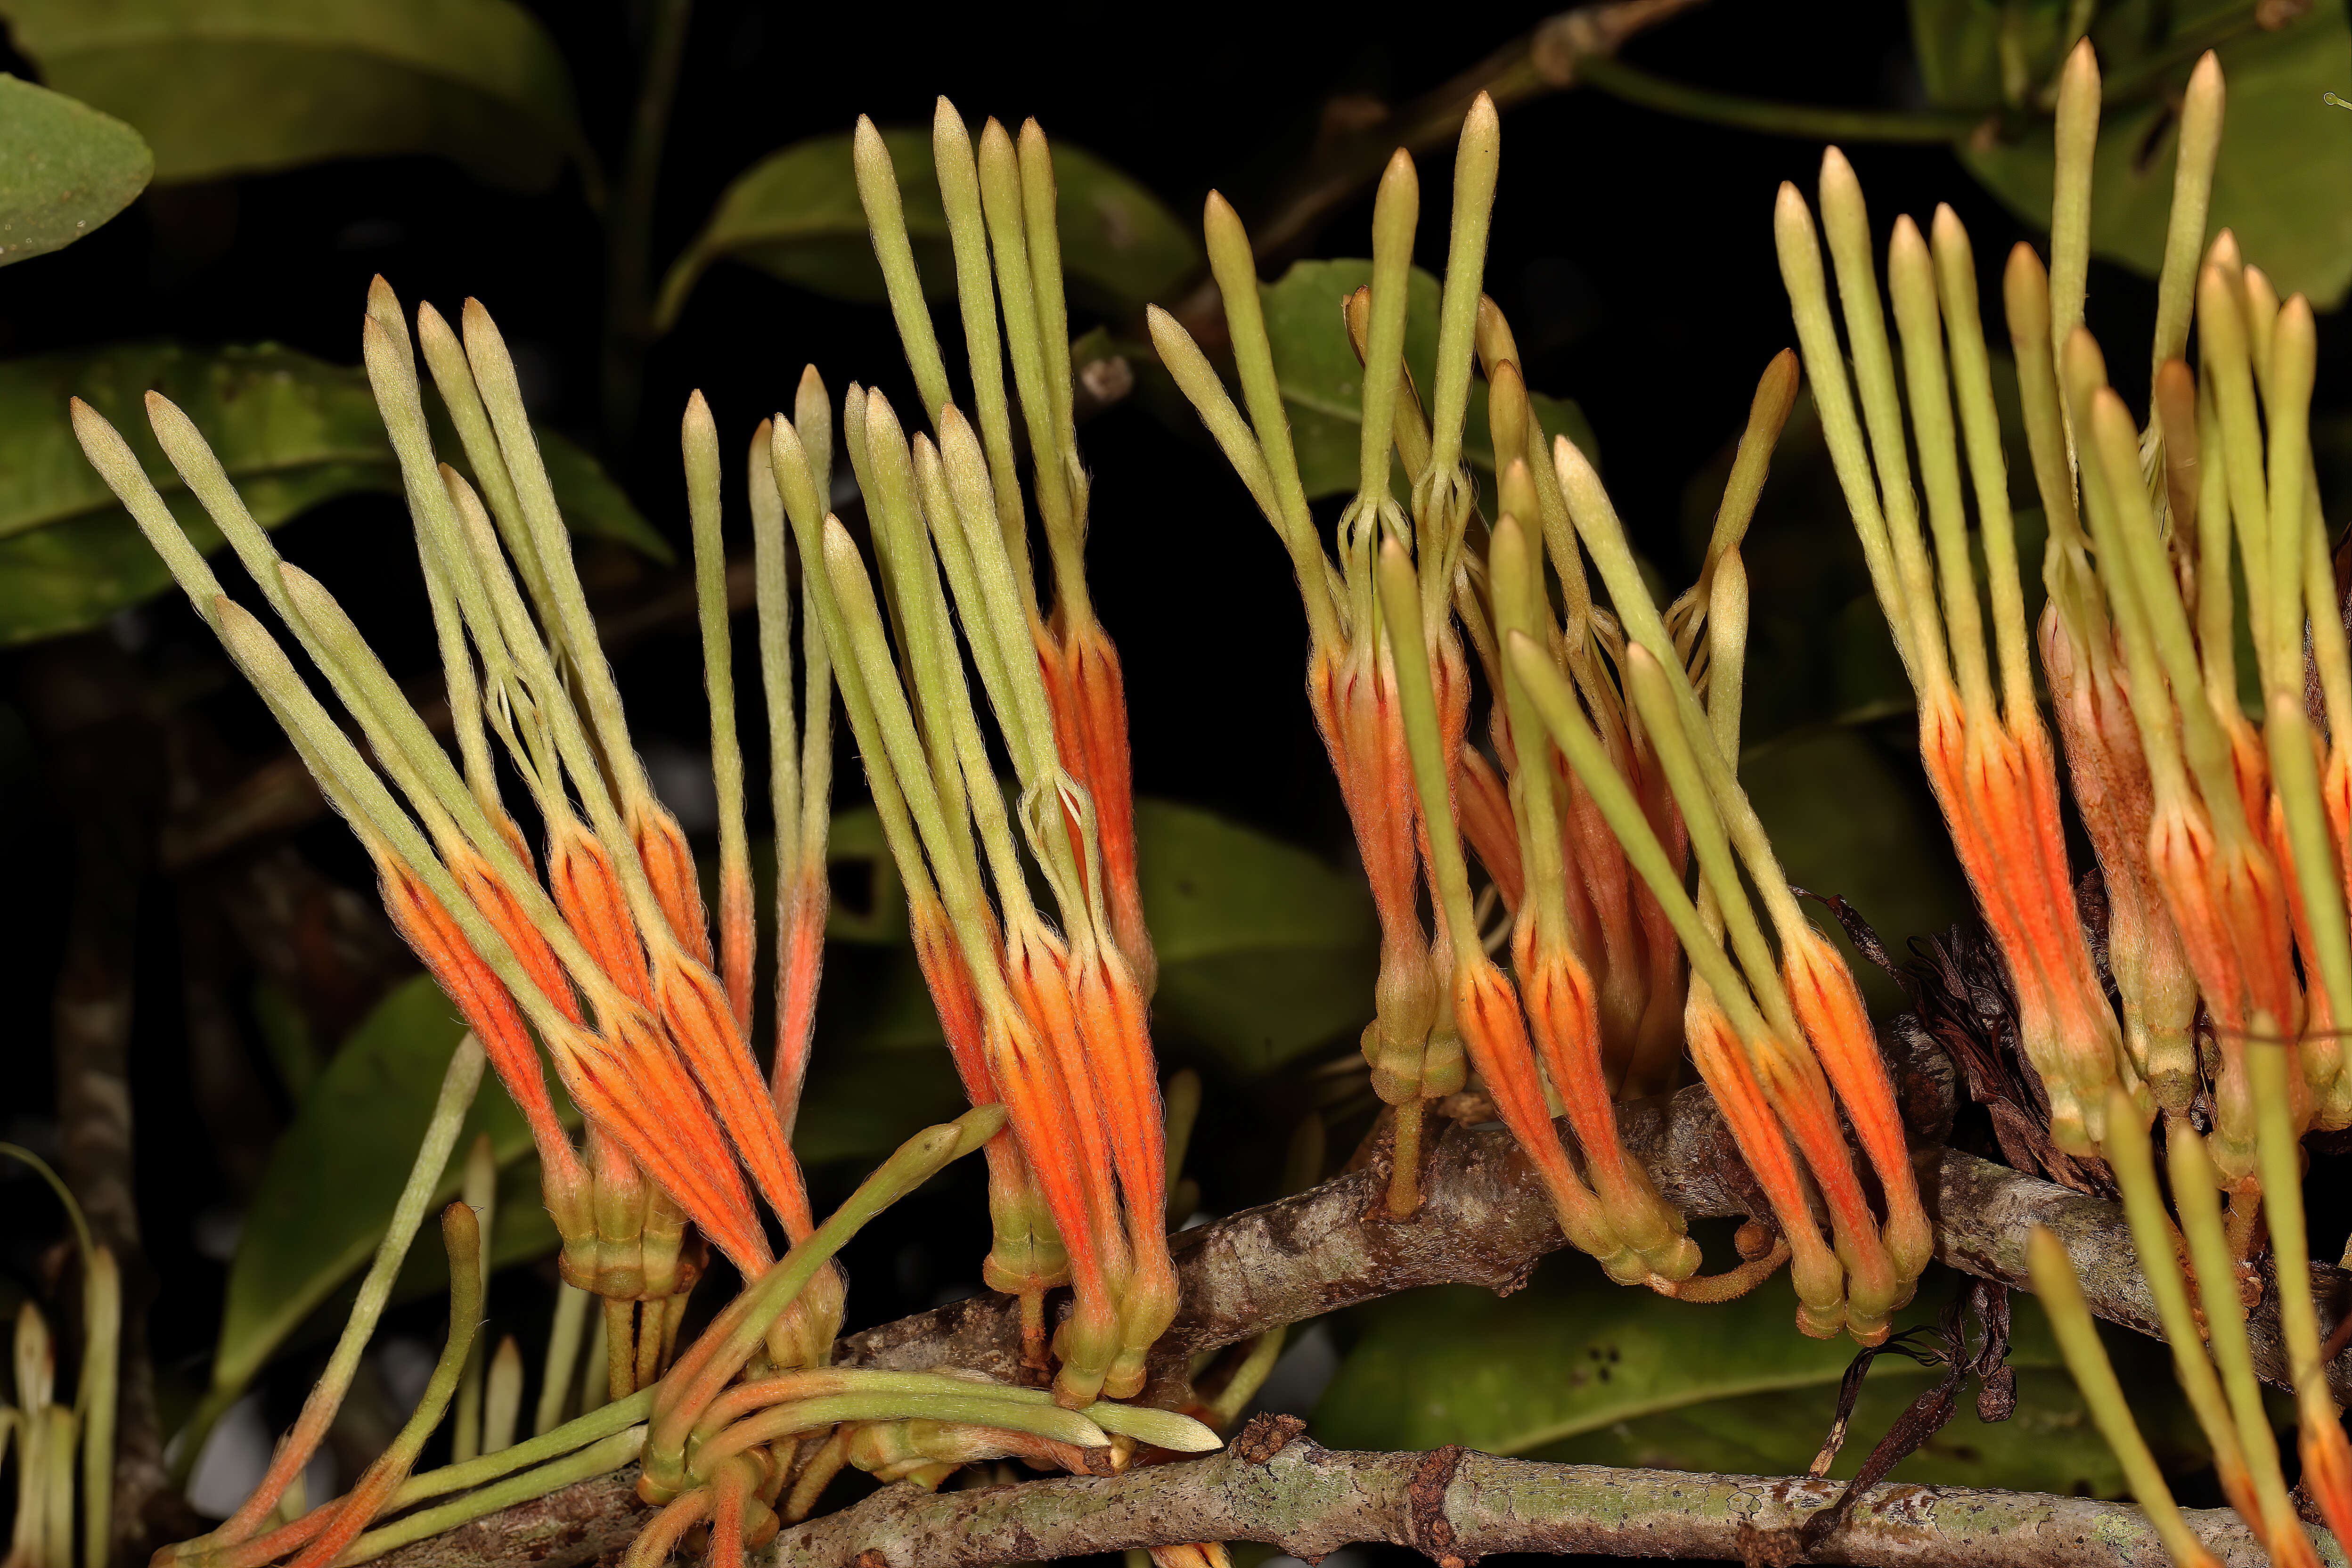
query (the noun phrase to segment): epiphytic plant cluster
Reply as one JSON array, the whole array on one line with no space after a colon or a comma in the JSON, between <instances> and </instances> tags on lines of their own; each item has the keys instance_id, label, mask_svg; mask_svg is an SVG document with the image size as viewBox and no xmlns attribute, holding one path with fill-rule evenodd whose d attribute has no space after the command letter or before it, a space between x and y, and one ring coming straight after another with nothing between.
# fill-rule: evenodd
<instances>
[{"instance_id":1,"label":"epiphytic plant cluster","mask_svg":"<svg viewBox=\"0 0 2352 1568\"><path fill-rule=\"evenodd\" d=\"M190 1568L334 1568L619 1468L656 1510L628 1552L634 1568L688 1547L730 1568L816 1509L846 1468L933 1490L970 1466L1109 1476L1215 1447L1265 1375L1277 1338L1205 1395L1165 1341L1184 1303L1171 1209L1192 1089L1163 1091L1119 653L1085 574L1092 477L1079 448L1055 155L1035 121L974 133L944 99L930 154L968 387L942 352L891 146L862 120L852 147L856 190L919 405L853 382L836 405L814 365L751 437L740 512L748 519L774 823L774 900L761 918L740 738L725 548L729 462L699 393L680 425L718 821L713 903L684 830L656 795L602 641L512 353L478 303L455 325L381 279L363 317L362 357L415 527L455 746L446 745L332 594L280 557L197 424L157 393L148 421L173 469L249 575L276 627L226 593L201 547L113 425L78 399L73 427L90 460L358 837L399 931L470 1029L344 1332L260 1486L217 1528L158 1556ZM2001 273L2011 363L2000 367L1981 323L1977 262L1957 216L1897 219L1882 260L1853 170L1833 147L1813 206L1784 184L1771 219L1797 342L1763 369L1695 581L1664 605L1590 458L1546 425L1485 259L1501 165L1500 116L1482 93L1462 126L1425 389L1406 365L1420 190L1400 149L1377 186L1369 283L1327 301L1360 368L1358 481L1336 516L1318 519L1298 456L1251 243L1232 205L1206 203L1204 253L1223 303L1215 356L1174 313L1149 312L1151 348L1289 555L1308 632L1307 704L1339 784L1380 927L1360 1051L1382 1112L1366 1155L1381 1174L1376 1226L1425 1223L1423 1181L1440 1114L1501 1121L1548 1200L1561 1234L1617 1283L1695 1304L1747 1297L1789 1266L1798 1330L1878 1348L1893 1335L1938 1241L1887 1053L1838 943L1809 917L1740 774L1750 583L1743 552L1777 445L1807 391L1888 630L1916 700L1927 774L2014 1003L2013 1038L2054 1147L2117 1190L2184 1390L2225 1493L2273 1562L2317 1562L2290 1491L2249 1348L2248 1305L2267 1297L2297 1399L2302 1491L2339 1534L2352 1530L2352 1462L2322 1338L2298 1152L2305 1134L2352 1125L2352 649L2328 547L2309 416L2316 353L2312 309L2284 300L2235 238L2207 234L2224 85L2206 54L2179 104L2179 152L2144 422L2111 384L2084 320L2100 75L2086 41L2059 78L2051 256L2019 245ZM443 1209L451 1329L422 1398L383 1453L341 1497L305 1509L299 1479L348 1394L487 1065L520 1110L561 1241L566 1374L600 1301L604 1363L568 1424L553 1356L541 1418L519 1441L520 1359L503 1352L482 1395L484 1271L476 1209ZM793 1151L816 1034L838 700L901 889L914 954L971 1110L908 1141L821 1221ZM991 1232L982 1277L1017 1304L1016 1377L836 1365L846 1286L835 1258L851 1236L954 1160L985 1161ZM1753 1212L1711 1269L1654 1163L1628 1142L1622 1104L1696 1082L1720 1118ZM43 1320L29 1307L3 1433L26 1477L11 1562L64 1564L73 1540L69 1454L103 1414L51 1399ZM2181 1518L2094 1328L2063 1245L2034 1234L2031 1274L2086 1403L2175 1561L2213 1561ZM2029 615L2011 461L2022 456L2047 530L2038 627ZM2104 893L2104 925L2088 927L2068 860L2060 754ZM79 1397L102 1402L110 1268L87 1243L93 1366ZM704 1321L690 1313L714 1248L743 1288ZM416 1469L453 1405L464 1436L442 1469ZM754 1048L758 973L772 965L767 1066ZM1168 1568L1223 1560L1216 1542L1154 1547ZM863 529L835 511L837 453L863 504ZM1481 381L1490 488L1468 456Z\"/></svg>"}]
</instances>

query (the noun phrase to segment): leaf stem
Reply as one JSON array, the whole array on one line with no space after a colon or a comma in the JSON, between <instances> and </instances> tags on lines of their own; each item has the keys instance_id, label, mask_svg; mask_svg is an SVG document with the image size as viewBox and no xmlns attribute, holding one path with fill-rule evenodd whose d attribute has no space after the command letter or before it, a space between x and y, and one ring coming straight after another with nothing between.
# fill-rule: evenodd
<instances>
[{"instance_id":1,"label":"leaf stem","mask_svg":"<svg viewBox=\"0 0 2352 1568\"><path fill-rule=\"evenodd\" d=\"M1809 140L1864 142L1947 143L1967 140L1995 118L1969 110L1882 111L1786 103L1718 92L1664 79L1627 64L1612 55L1581 55L1575 63L1578 79L1612 97L1653 110L1716 125Z\"/></svg>"}]
</instances>

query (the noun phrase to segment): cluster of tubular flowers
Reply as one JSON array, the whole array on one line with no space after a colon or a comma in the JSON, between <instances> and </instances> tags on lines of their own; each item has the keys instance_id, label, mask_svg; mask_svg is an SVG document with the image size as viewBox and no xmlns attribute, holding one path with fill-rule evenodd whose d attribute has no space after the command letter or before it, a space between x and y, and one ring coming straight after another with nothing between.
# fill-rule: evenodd
<instances>
[{"instance_id":1,"label":"cluster of tubular flowers","mask_svg":"<svg viewBox=\"0 0 2352 1568\"><path fill-rule=\"evenodd\" d=\"M1471 925L1449 919L1405 731L1402 689L1408 663L1422 666L1433 698L1448 823L1458 816L1507 914L1523 904L1522 825L1504 773L1471 737L1472 672L1453 610L1457 604L1492 688L1498 660L1484 598L1483 532L1462 448L1474 362L1483 356L1490 381L1519 390L1491 404L1507 462L1524 455L1539 475L1547 527L1568 528L1539 425L1529 414L1507 325L1479 288L1499 156L1499 130L1491 102L1481 96L1465 123L1460 144L1433 405L1425 411L1402 362L1405 302L1420 200L1414 164L1402 150L1391 160L1375 200L1372 281L1337 306L1364 369L1359 489L1339 520L1337 566L1320 543L1299 475L1262 311L1250 242L1231 205L1213 192L1203 215L1207 248L1221 293L1246 418L1185 329L1163 310L1150 313L1153 344L1288 550L1309 628L1307 696L1351 821L1382 931L1374 1017L1361 1038L1375 1092L1395 1110L1391 1213L1416 1208L1423 1105L1463 1084L1465 1036L1453 991L1459 965L1483 950ZM1681 953L1657 907L1582 795L1572 787L1548 832L1580 868L1547 941L1557 944L1570 921L1600 1032L1592 1099L1670 1087L1677 1067L1674 1040L1682 992ZM1679 852L1680 830L1637 718L1612 703L1603 725L1620 765ZM1422 597L1419 637L1404 639L1377 608L1380 542L1390 535L1412 540ZM1592 606L1579 564L1564 570L1579 668L1604 705L1598 668L1614 624ZM1391 454L1402 459L1410 489L1404 505L1390 492ZM1494 724L1503 770L1512 763L1501 707ZM1423 889L1439 918L1423 925Z\"/></svg>"},{"instance_id":2,"label":"cluster of tubular flowers","mask_svg":"<svg viewBox=\"0 0 2352 1568\"><path fill-rule=\"evenodd\" d=\"M1146 1353L1174 1316L1177 1289L1166 1237L1166 1140L1147 1016L1155 967L1138 889L1125 700L1118 657L1093 610L1083 574L1088 479L1077 452L1051 151L1034 121L1014 136L992 119L975 142L951 104L939 101L931 153L950 232L972 386L970 416L956 405L916 271L890 150L870 122L861 121L854 146L860 195L929 429L911 434L882 395L852 386L844 409L846 448L866 501L877 574L836 521L790 509L821 588L821 616L886 837L908 890L917 952L959 1071L974 1103L1004 1103L1008 1134L989 1151L995 1239L984 1273L990 1285L1021 1298L1031 1364L1047 1364L1044 1291L1066 1281L1074 1306L1052 1339L1055 1397L1067 1406L1140 1390ZM1029 553L1027 508L1013 466L1015 404L1034 458L1030 482L1051 560L1055 603L1041 610ZM967 651L1013 775L1009 789L997 776L964 670ZM1032 898L1032 870L1048 889L1052 918ZM778 476L795 460L778 426Z\"/></svg>"},{"instance_id":3,"label":"cluster of tubular flowers","mask_svg":"<svg viewBox=\"0 0 2352 1568\"><path fill-rule=\"evenodd\" d=\"M2316 348L2309 302L2279 296L2225 230L2206 243L2207 204L2222 122L2223 79L2213 55L2199 62L2186 92L2144 427L2108 382L2105 358L2082 322L2100 77L2088 43L2070 55L2060 81L2052 262L2021 243L2009 258L2002 288L2034 482L2050 524L2040 648L2080 811L2102 870L2109 912L2106 954L2121 1012L2107 1004L2076 909L2059 825L2054 758L2034 705L2003 458L1967 237L1947 206L1924 237L1907 216L1896 222L1885 265L1935 563L1924 548L1860 189L1832 149L1820 193L1863 412L1856 420L1805 203L1784 185L1776 216L1782 266L1833 456L1886 614L1920 698L1922 757L2018 994L2020 1041L2048 1093L2053 1131L2068 1152L2104 1158L2119 1188L2180 1384L2210 1444L2222 1490L2275 1563L2318 1562L2284 1479L2250 1346L2242 1285L2266 1231L2280 1333L2299 1409L2302 1485L2340 1539L2352 1526L2352 1450L2325 1372L2342 1342L2321 1342L2312 1287L2299 1140L2352 1121L2339 1021L2352 1004L2352 658L2317 496L2308 426ZM2190 1568L2216 1561L2187 1528L2108 1363L2063 1243L2037 1227L2029 1262L2072 1371L2174 1561ZM1999 694L1984 649L1957 454L1966 447L1994 621ZM2251 684L2237 668L2242 634L2255 653ZM2148 1123L2163 1115L2162 1181Z\"/></svg>"},{"instance_id":4,"label":"cluster of tubular flowers","mask_svg":"<svg viewBox=\"0 0 2352 1568\"><path fill-rule=\"evenodd\" d=\"M1408 1111L1458 1081L1460 1048L1542 1177L1568 1237L1620 1279L1693 1300L1734 1297L1792 1258L1805 1331L1877 1341L1927 1260L1930 1246L1889 1080L1853 981L1833 946L1805 921L1733 773L1748 605L1738 547L1796 386L1794 357L1776 359L1760 384L1700 581L1664 616L1652 602L1596 475L1565 438L1550 445L1533 415L1507 323L1478 288L1499 148L1492 106L1481 99L1462 134L1433 402L1427 413L1406 382L1401 356L1417 195L1411 160L1395 155L1375 202L1373 281L1342 308L1365 367L1362 485L1339 521L1340 569L1328 563L1308 515L1276 384L1247 243L1228 206L1212 195L1206 226L1249 417L1243 417L1197 345L1163 312L1151 320L1162 358L1290 550L1313 636L1308 689L1355 824L1384 929L1380 1016L1365 1036L1378 1089L1399 1109L1398 1165L1409 1166ZM1741 1265L1705 1277L1684 1222L1622 1148L1613 1099L1672 1083L1685 1038L1772 1201L1780 1239L1757 1232ZM1470 378L1483 366L1500 504L1491 528L1480 515L1462 443ZM1465 637L1491 695L1491 757L1468 737L1472 689ZM1505 927L1488 933L1472 893L1465 841L1485 869ZM1841 1109L1860 1134L1885 1207L1883 1220L1841 1131ZM1767 903L1778 952L1743 891L1742 863ZM1556 1100L1583 1155L1580 1173L1550 1119ZM1436 933L1421 935L1418 873L1425 874ZM1410 482L1410 512L1389 491L1392 456ZM1596 605L1585 570L1589 552L1615 608ZM1685 857L1696 848L1699 897L1685 889ZM1818 1189L1834 1239L1813 1218Z\"/></svg>"},{"instance_id":5,"label":"cluster of tubular flowers","mask_svg":"<svg viewBox=\"0 0 2352 1568\"><path fill-rule=\"evenodd\" d=\"M737 1561L848 1461L902 1475L906 1430L924 1432L924 1453L1087 1458L1137 1441L1027 1394L946 1375L826 1370L843 1300L832 1253L876 1210L1003 1124L993 1103L916 1138L823 1227L814 1217L787 1134L804 1073L824 913L831 678L826 627L804 614L805 715L793 723L786 510L814 563L830 433L823 386L805 376L796 410L815 461L781 416L755 441L751 492L779 840L777 1042L772 1082L763 1082L749 1045L757 939L728 641L716 427L698 394L687 407L681 440L695 542L719 812L719 910L714 943L685 835L653 795L635 752L504 345L486 312L468 302L462 341L426 306L418 338L475 480L434 459L407 327L380 279L364 321L365 362L403 470L447 679L458 756L453 761L322 584L278 559L202 437L174 406L150 394L155 438L356 727L364 756L260 620L228 598L118 433L82 404L73 413L86 449L254 685L372 857L394 919L470 1026L535 1135L567 1281L606 1299L611 1405L559 1432L477 1462L509 1468L644 1418L645 1495L669 1505L639 1544L641 1560L658 1561L685 1523L709 1521L715 1561ZM257 1534L325 1433L349 1377L324 1380L255 1495L218 1531L177 1550L185 1560L251 1568L289 1553L298 1568L331 1562L382 1511L415 1495L406 1473L432 1423L394 1447L351 1494L276 1531ZM700 1271L704 1237L750 1285L682 1356L676 1343L686 1295ZM545 832L542 863L499 795L493 733ZM588 1125L584 1157L559 1121L543 1075L541 1047ZM1152 1442L1181 1447L1214 1439L1183 1418L1142 1412ZM461 1368L478 1309L478 1278L450 1352ZM822 570L802 573L809 606L830 607ZM793 1246L776 1257L759 1205L763 1199ZM798 1471L803 1439L839 1426Z\"/></svg>"},{"instance_id":6,"label":"cluster of tubular flowers","mask_svg":"<svg viewBox=\"0 0 2352 1568\"><path fill-rule=\"evenodd\" d=\"M1966 232L1944 207L1925 239L1908 217L1897 221L1885 262L1912 426L1906 444L1859 184L1834 149L1824 161L1821 198L1862 408L1856 419L1809 213L1786 185L1776 216L1782 267L1836 465L1887 617L1920 698L1922 757L2017 992L2021 1045L2048 1093L2053 1133L2067 1152L2095 1157L2108 1135L2113 1089L2133 1105L2132 1138L2158 1108L2176 1125L2210 1105L2211 1168L2241 1201L2232 1227L2242 1253L2255 1243L2259 1179L2252 1058L2265 1044L2285 1044L2299 1068L2285 1081L2295 1131L2346 1126L2352 1104L2338 1024L2352 1000L2352 943L2345 910L2352 855L2352 676L2313 475L2307 428L2315 351L2308 303L2278 296L2226 231L2205 244L2207 201L2223 115L2222 74L2209 54L2186 90L2145 428L2108 384L2105 357L2081 323L2100 79L2088 45L2074 51L2061 79L2052 263L2021 244L2008 259L2003 292L2034 481L2049 523L2041 651L2080 812L2100 863L2109 911L2107 954L2122 1015L2108 1004L2077 909L2060 826L2055 757L2036 710L2003 458ZM1965 446L1983 548L1999 678L1988 667L1958 469ZM1907 473L1914 443L1926 493L1931 564ZM2242 634L2255 653L2251 687L2238 669Z\"/></svg>"},{"instance_id":7,"label":"cluster of tubular flowers","mask_svg":"<svg viewBox=\"0 0 2352 1568\"><path fill-rule=\"evenodd\" d=\"M372 858L394 920L476 1033L534 1134L566 1280L605 1298L614 1395L653 1380L670 1353L700 1252L688 1225L750 1278L774 1262L758 1204L764 1201L795 1240L814 1224L779 1110L747 1044L753 933L723 619L711 647L720 794L730 823L721 907L722 983L690 850L636 757L503 341L485 310L468 302L461 339L429 305L418 312L419 342L475 480L435 460L408 330L395 299L379 279L363 325L365 363L403 472L445 669L458 756L454 763L324 584L278 558L198 431L160 395L147 400L154 437L352 721L373 757L364 759L258 618L226 598L116 431L78 402L74 419L88 452L274 712ZM715 551L719 465L708 413L696 399L683 426L690 505ZM493 733L545 830L541 862L500 795ZM838 1281L819 1285L795 1354L821 1361L838 1316ZM545 1083L540 1045L588 1122L584 1156L559 1122ZM787 981L813 989L810 966L784 964ZM824 723L821 678L811 726ZM791 1027L804 1002L780 1010Z\"/></svg>"}]
</instances>

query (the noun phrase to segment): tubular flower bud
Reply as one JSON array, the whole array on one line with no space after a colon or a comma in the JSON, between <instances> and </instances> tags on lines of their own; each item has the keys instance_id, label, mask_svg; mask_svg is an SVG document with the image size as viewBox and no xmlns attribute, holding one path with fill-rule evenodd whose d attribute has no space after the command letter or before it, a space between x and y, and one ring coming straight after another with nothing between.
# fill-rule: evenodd
<instances>
[{"instance_id":1,"label":"tubular flower bud","mask_svg":"<svg viewBox=\"0 0 2352 1568\"><path fill-rule=\"evenodd\" d=\"M1642 1283L1650 1272L1641 1257L1625 1245L1598 1201L1571 1167L1545 1104L1517 997L1499 970L1481 954L1457 966L1454 1004L1468 1052L1505 1121L1536 1165L1570 1244L1591 1256L1620 1283Z\"/></svg>"}]
</instances>

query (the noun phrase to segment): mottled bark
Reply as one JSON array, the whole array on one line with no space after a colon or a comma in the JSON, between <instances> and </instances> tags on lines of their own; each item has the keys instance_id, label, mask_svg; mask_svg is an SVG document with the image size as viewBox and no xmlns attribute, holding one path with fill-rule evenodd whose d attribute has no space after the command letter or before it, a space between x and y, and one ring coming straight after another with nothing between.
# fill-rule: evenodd
<instances>
[{"instance_id":1,"label":"mottled bark","mask_svg":"<svg viewBox=\"0 0 2352 1568\"><path fill-rule=\"evenodd\" d=\"M1431 1284L1473 1284L1505 1293L1520 1286L1540 1258L1567 1245L1531 1166L1506 1129L1448 1124L1424 1149L1424 1203L1409 1220L1388 1219L1381 1202L1389 1178L1384 1160L1335 1178L1305 1193L1182 1233L1173 1240L1183 1306L1158 1350L1166 1363L1366 1300ZM1697 1086L1618 1108L1622 1141L1667 1201L1697 1216L1747 1215L1763 1207L1709 1092ZM909 1370L956 1364L1009 1380L1018 1376L1018 1304L1007 1298L985 1294L852 1335L840 1347L844 1363ZM1939 1139L1950 1124L1952 1079L1941 1056L1927 1047L1905 1068L1905 1100L1921 1139Z\"/></svg>"},{"instance_id":2,"label":"mottled bark","mask_svg":"<svg viewBox=\"0 0 2352 1568\"><path fill-rule=\"evenodd\" d=\"M1932 1189L1922 1193L1937 1222L1937 1255L1944 1262L1970 1274L2031 1290L2024 1253L2032 1226L2047 1226L2063 1241L2095 1312L2105 1320L2160 1340L2165 1337L2119 1205L2045 1183L1965 1153L1942 1149L1929 1158ZM2292 1389L2291 1374L2279 1330L2274 1296L2266 1295L2249 1314L2248 1333L2262 1378L2282 1389ZM2315 1260L2311 1267L2312 1286L2323 1336L2352 1308L2352 1278L2337 1268ZM2328 1381L2339 1400L2352 1400L2352 1352L2328 1364Z\"/></svg>"},{"instance_id":3,"label":"mottled bark","mask_svg":"<svg viewBox=\"0 0 2352 1568\"><path fill-rule=\"evenodd\" d=\"M1838 1495L1840 1482L1534 1463L1447 1447L1426 1454L1336 1452L1297 1436L1263 1458L1252 1458L1255 1423L1223 1455L1107 1478L1062 1479L935 1495L887 1488L849 1509L783 1532L772 1552L774 1568L973 1568L1195 1541L1263 1542L1307 1561L1352 1542L1384 1542L1416 1549L1440 1563L1457 1564L1507 1552L1762 1562L1790 1561L1792 1531ZM1849 1523L1805 1561L1896 1568L2168 1568L2168 1559L2142 1513L2126 1504L2035 1494L1887 1484L1876 1488L1854 1508ZM2234 1512L2191 1511L2189 1524L2222 1564L2252 1568L2268 1561ZM2330 1565L2345 1562L2325 1532L2314 1531Z\"/></svg>"}]
</instances>

